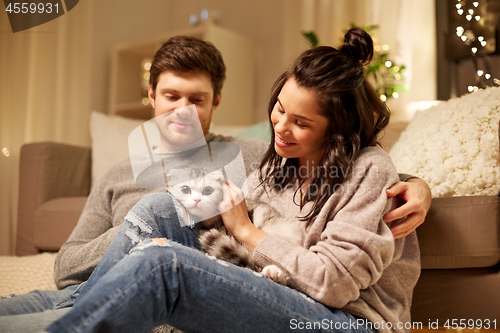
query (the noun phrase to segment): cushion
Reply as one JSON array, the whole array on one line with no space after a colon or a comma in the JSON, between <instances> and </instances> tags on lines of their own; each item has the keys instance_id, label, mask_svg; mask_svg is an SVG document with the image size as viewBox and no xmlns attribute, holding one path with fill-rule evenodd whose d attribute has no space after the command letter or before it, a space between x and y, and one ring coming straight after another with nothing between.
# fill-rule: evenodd
<instances>
[{"instance_id":1,"label":"cushion","mask_svg":"<svg viewBox=\"0 0 500 333\"><path fill-rule=\"evenodd\" d=\"M397 168L398 172L415 175L428 183L431 189L433 197L442 197L476 195L495 195L499 193L500 187L499 176L498 124L500 119L500 87L492 87L441 103L425 111L417 112L415 116L389 153Z\"/></svg>"},{"instance_id":2,"label":"cushion","mask_svg":"<svg viewBox=\"0 0 500 333\"><path fill-rule=\"evenodd\" d=\"M271 138L271 132L269 122L270 121L266 120L258 123L247 128L240 132L236 135L240 138L250 138L263 140L267 142L270 142Z\"/></svg>"},{"instance_id":3,"label":"cushion","mask_svg":"<svg viewBox=\"0 0 500 333\"><path fill-rule=\"evenodd\" d=\"M421 254L421 264L423 269L445 269L490 267L500 263L500 224L497 220L500 206L500 198L496 196L463 196L465 197L434 198L425 221L417 230Z\"/></svg>"},{"instance_id":4,"label":"cushion","mask_svg":"<svg viewBox=\"0 0 500 333\"><path fill-rule=\"evenodd\" d=\"M130 133L144 122L144 120L129 119L119 116L111 115L107 115L97 112L91 112L90 129L92 144L92 185L111 167L129 157L128 141L128 137ZM158 144L156 141L152 144Z\"/></svg>"},{"instance_id":5,"label":"cushion","mask_svg":"<svg viewBox=\"0 0 500 333\"><path fill-rule=\"evenodd\" d=\"M422 270L421 275L414 290L411 311L411 318L414 323L422 322L424 330L416 330L411 332L438 332L442 333L449 332L476 332L484 330L446 330L442 327L448 319L451 326L452 320L459 325L464 321L470 324L469 320L478 320L476 325L470 325L479 329L481 322L485 328L488 319L490 328L497 327L492 332L498 331L498 323L500 304L500 266L488 268L464 269ZM432 324L432 329L426 330ZM435 325L437 320L439 325Z\"/></svg>"},{"instance_id":6,"label":"cushion","mask_svg":"<svg viewBox=\"0 0 500 333\"><path fill-rule=\"evenodd\" d=\"M35 212L34 229L34 244L36 248L42 251L58 251L63 243L66 241L77 223L88 197L86 197L64 197L50 200L43 203L39 206Z\"/></svg>"}]
</instances>

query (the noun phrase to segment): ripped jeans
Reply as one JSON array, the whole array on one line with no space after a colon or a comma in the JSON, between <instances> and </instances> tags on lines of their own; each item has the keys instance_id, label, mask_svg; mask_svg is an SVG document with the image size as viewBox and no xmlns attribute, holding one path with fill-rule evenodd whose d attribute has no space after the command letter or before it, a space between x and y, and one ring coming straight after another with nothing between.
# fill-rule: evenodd
<instances>
[{"instance_id":1,"label":"ripped jeans","mask_svg":"<svg viewBox=\"0 0 500 333\"><path fill-rule=\"evenodd\" d=\"M71 310L48 328L47 332L147 332L157 326L165 323L187 332L285 332L305 329L309 332L373 332L360 323L365 320L326 306L295 290L280 285L249 269L238 267L210 256L203 252L198 241L198 227L187 227L177 213L180 207L169 193L148 194L130 212L110 247L84 287ZM164 238L164 245L154 242L150 238Z\"/></svg>"}]
</instances>

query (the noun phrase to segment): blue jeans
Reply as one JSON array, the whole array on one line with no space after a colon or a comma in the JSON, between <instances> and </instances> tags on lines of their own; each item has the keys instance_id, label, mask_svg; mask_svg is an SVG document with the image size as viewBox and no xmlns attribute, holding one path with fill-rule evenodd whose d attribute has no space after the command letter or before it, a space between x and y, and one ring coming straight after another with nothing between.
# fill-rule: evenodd
<instances>
[{"instance_id":1,"label":"blue jeans","mask_svg":"<svg viewBox=\"0 0 500 333\"><path fill-rule=\"evenodd\" d=\"M57 319L61 317L67 312L73 304L83 284L69 286L64 289L55 291L51 290L43 290L45 291L36 290L26 294L0 298L0 332L4 333L31 332L40 332L46 328Z\"/></svg>"},{"instance_id":2,"label":"blue jeans","mask_svg":"<svg viewBox=\"0 0 500 333\"><path fill-rule=\"evenodd\" d=\"M337 309L329 308L297 291L280 285L249 269L238 267L205 254L200 248L197 228L182 227L177 216L178 204L167 192L147 195L128 214L120 231L84 288L71 310L48 328L47 332L147 332L156 326L165 323L187 332L284 332L305 329L316 332L369 332L361 323L361 319ZM153 237L164 238L164 245L151 241Z\"/></svg>"},{"instance_id":3,"label":"blue jeans","mask_svg":"<svg viewBox=\"0 0 500 333\"><path fill-rule=\"evenodd\" d=\"M53 322L68 312L81 293L85 293L101 276L118 262L130 249L136 242L130 242L126 248L122 242L114 241L110 246L91 276L88 281L77 285L73 285L61 290L54 291L50 290L36 290L26 294L0 298L0 333L10 332L15 333L21 332L26 333L39 332L45 329ZM125 222L129 227L120 229L119 234L124 233L130 234L134 230L138 234L137 239L147 239L154 234L161 234L171 240L201 249L201 245L197 242L198 226L191 228L181 227L178 223L160 224L151 234L147 232L148 227L143 226L147 229L142 230L139 221L135 216L139 215L141 220L155 220L156 216L165 220L177 220L177 212L182 212L179 203L172 201L168 194L165 202L161 195L153 206L153 210L149 211L144 209L139 203L126 218ZM118 239L126 235L121 235Z\"/></svg>"}]
</instances>

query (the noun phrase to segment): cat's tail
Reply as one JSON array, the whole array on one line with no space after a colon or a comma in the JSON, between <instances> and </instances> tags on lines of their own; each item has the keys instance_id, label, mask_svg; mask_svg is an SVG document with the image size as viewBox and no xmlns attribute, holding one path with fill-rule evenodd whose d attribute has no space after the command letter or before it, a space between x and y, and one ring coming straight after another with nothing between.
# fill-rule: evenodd
<instances>
[{"instance_id":1,"label":"cat's tail","mask_svg":"<svg viewBox=\"0 0 500 333\"><path fill-rule=\"evenodd\" d=\"M204 250L210 255L238 266L247 268L261 272L261 268L254 263L251 253L247 250L245 246L240 243L233 237L227 233L225 229L211 229L201 233L199 240Z\"/></svg>"}]
</instances>

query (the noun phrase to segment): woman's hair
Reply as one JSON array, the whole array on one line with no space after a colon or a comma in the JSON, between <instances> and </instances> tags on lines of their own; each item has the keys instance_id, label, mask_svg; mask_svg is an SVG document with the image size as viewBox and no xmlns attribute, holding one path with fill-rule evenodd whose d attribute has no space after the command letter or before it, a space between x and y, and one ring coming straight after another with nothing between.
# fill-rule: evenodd
<instances>
[{"instance_id":1,"label":"woman's hair","mask_svg":"<svg viewBox=\"0 0 500 333\"><path fill-rule=\"evenodd\" d=\"M280 76L274 85L268 108L269 119L284 85L290 79L294 79L298 86L311 91L315 94L321 115L328 119L328 124L325 135L326 147L316 172L305 196L301 196L300 203L301 208L309 201L313 201L312 209L303 219L310 222L319 212L338 184L344 181L361 149L378 144L377 135L388 123L390 115L389 110L366 80L363 66L368 64L373 56L373 42L369 34L360 28L353 28L346 33L343 46L339 50L326 46L317 47L303 52L295 61L292 68ZM294 184L299 179L296 172L288 172L298 168L298 158L285 159L278 155L274 148L275 133L271 122L271 143L260 166L260 177L261 185L268 186L274 190L284 189Z\"/></svg>"},{"instance_id":2,"label":"woman's hair","mask_svg":"<svg viewBox=\"0 0 500 333\"><path fill-rule=\"evenodd\" d=\"M216 97L220 94L225 77L226 68L221 53L212 43L188 36L176 36L171 38L166 42L162 46L155 54L150 69L150 77L149 81L155 93L159 77L164 71L169 70L184 72L194 71L198 70L207 73L210 77L214 93L213 101L216 102Z\"/></svg>"}]
</instances>

